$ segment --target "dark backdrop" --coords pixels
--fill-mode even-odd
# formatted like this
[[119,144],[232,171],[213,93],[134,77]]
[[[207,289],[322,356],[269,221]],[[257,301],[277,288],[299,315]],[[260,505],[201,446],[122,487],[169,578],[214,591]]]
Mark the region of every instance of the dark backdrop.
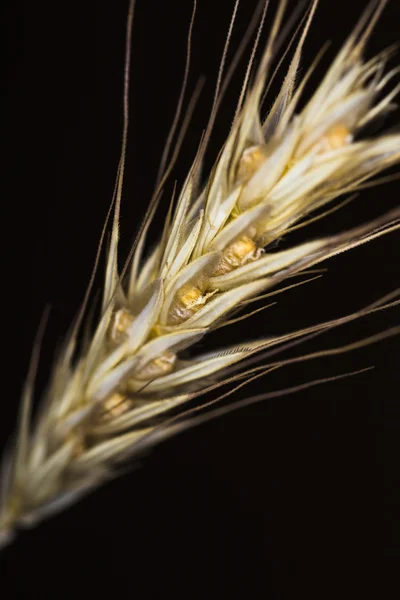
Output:
[[[375,369],[359,376],[246,408],[192,430],[166,443],[142,459],[133,473],[109,485],[35,530],[22,532],[17,542],[1,554],[3,598],[92,598],[103,593],[118,598],[269,598],[274,599],[395,598],[399,592],[388,585],[397,568],[400,543],[397,446],[399,410],[399,340],[394,338],[353,353],[282,370],[235,395],[235,399],[373,365]],[[20,392],[36,327],[46,302],[53,305],[38,378],[38,392],[44,386],[54,350],[76,312],[88,279],[102,225],[112,193],[119,152],[122,119],[121,100],[126,2],[69,1],[16,4],[3,21],[10,42],[8,62],[2,76],[5,126],[4,182],[11,175],[3,219],[4,267],[12,266],[12,278],[4,277],[3,380],[8,387],[1,400],[1,439],[5,442],[14,427]],[[189,0],[137,0],[132,56],[130,134],[122,219],[122,253],[126,254],[145,208],[179,92],[191,5]],[[354,311],[399,286],[399,236],[393,234],[331,261],[322,279],[282,295],[277,306],[224,333],[226,343],[295,329]],[[233,1],[199,0],[189,90],[202,73],[208,78],[173,177],[182,183],[207,117]],[[365,0],[322,0],[304,51],[304,70],[327,38],[334,40],[326,58],[331,59],[363,10]],[[398,181],[365,192],[349,206],[301,234],[298,238],[336,231],[371,218],[398,204]],[[307,346],[309,351],[347,343],[393,326],[397,317],[392,310],[340,329]],[[400,4],[391,0],[368,46],[370,55],[399,40]],[[243,62],[221,111],[210,154],[211,161],[229,127],[245,66]],[[243,34],[258,0],[243,0],[233,39],[234,48]],[[219,333],[209,339],[207,348],[222,344]],[[152,234],[157,235],[165,214],[161,211]],[[398,113],[383,124],[388,127],[398,122]]]

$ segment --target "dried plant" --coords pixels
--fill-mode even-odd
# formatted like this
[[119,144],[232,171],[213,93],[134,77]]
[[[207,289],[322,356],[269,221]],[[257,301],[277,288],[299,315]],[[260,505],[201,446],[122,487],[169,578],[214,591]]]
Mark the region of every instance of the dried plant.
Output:
[[[220,70],[211,115],[192,166],[177,199],[173,197],[162,237],[147,258],[143,258],[147,233],[191,115],[197,89],[171,157],[170,151],[180,115],[186,85],[188,65],[176,117],[162,159],[156,188],[143,225],[123,270],[118,272],[119,213],[124,172],[127,130],[129,55],[133,1],[129,11],[125,81],[125,128],[113,208],[113,222],[108,253],[101,314],[93,334],[81,337],[81,326],[90,295],[93,277],[75,325],[55,363],[44,399],[31,425],[32,396],[40,342],[36,346],[22,399],[19,426],[14,449],[6,459],[2,480],[0,531],[4,541],[9,540],[16,524],[31,524],[77,500],[81,495],[118,474],[118,465],[199,419],[189,403],[203,396],[208,391],[230,383],[238,387],[290,361],[267,359],[290,344],[396,303],[396,293],[354,314],[305,329],[263,339],[184,360],[179,353],[195,344],[210,331],[249,315],[233,318],[231,313],[296,284],[281,284],[294,275],[306,274],[310,268],[331,257],[399,228],[400,208],[370,222],[332,236],[322,237],[281,250],[274,248],[274,241],[330,212],[311,217],[307,216],[342,196],[362,189],[366,180],[400,161],[400,135],[394,132],[367,139],[355,137],[362,128],[392,108],[399,86],[384,92],[399,69],[384,73],[392,48],[365,62],[363,55],[366,42],[386,2],[372,2],[303,109],[298,108],[307,82],[320,57],[296,84],[302,48],[318,3],[313,0],[286,51],[296,42],[282,87],[265,119],[261,115],[263,101],[284,40],[281,27],[287,3],[283,0],[279,5],[261,60],[254,66],[268,4],[258,16],[258,28],[232,127],[207,181],[202,181],[202,164],[221,100],[240,54],[246,46],[244,42],[230,67],[225,69],[226,53],[238,6],[236,2]],[[187,44],[189,61],[194,11]],[[309,354],[292,360],[306,360],[316,356]],[[398,333],[396,328],[381,335]]]

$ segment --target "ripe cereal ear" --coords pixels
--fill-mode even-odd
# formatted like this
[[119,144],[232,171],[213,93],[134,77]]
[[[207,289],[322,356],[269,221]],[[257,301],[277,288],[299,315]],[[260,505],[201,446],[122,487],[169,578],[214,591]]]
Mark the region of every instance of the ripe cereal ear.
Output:
[[[400,229],[400,209],[382,211],[380,216],[342,231],[296,242],[289,234],[323,218],[339,208],[334,202],[342,196],[365,188],[372,177],[400,162],[400,133],[384,133],[372,138],[359,136],[362,126],[391,109],[400,85],[382,93],[400,69],[385,72],[390,49],[365,62],[363,55],[367,40],[386,2],[373,0],[302,109],[298,104],[311,72],[317,67],[319,55],[303,78],[299,66],[305,41],[319,2],[312,0],[282,56],[278,54],[293,24],[289,14],[289,28],[284,25],[287,1],[280,1],[258,66],[255,57],[261,42],[268,2],[261,6],[245,40],[256,31],[232,126],[209,174],[202,179],[204,156],[229,79],[246,44],[242,42],[231,64],[227,65],[232,34],[239,11],[239,0],[234,3],[208,122],[183,186],[176,185],[169,203],[169,211],[156,245],[147,257],[146,238],[159,203],[166,197],[165,184],[177,159],[201,86],[196,87],[185,114],[181,117],[187,84],[196,1],[190,22],[183,85],[147,212],[122,270],[119,265],[120,212],[127,146],[130,55],[134,1],[129,1],[124,78],[122,143],[113,202],[102,234],[92,276],[79,315],[50,374],[50,384],[33,422],[30,415],[40,343],[36,344],[21,403],[21,411],[15,444],[6,455],[1,483],[0,543],[11,541],[15,527],[34,524],[66,506],[119,473],[119,465],[178,432],[237,407],[236,403],[216,409],[214,405],[255,379],[295,363],[344,353],[399,333],[398,327],[343,346],[283,359],[277,355],[334,328],[398,305],[398,292],[352,314],[295,331],[269,335],[268,319],[259,339],[197,355],[196,344],[210,332],[235,324],[266,307],[250,312],[247,305],[299,285],[286,285],[290,276],[308,276],[310,268],[334,256]],[[111,214],[112,219],[100,315],[80,345],[81,329]],[[264,122],[261,117],[261,105],[271,80],[279,75],[284,54],[290,61],[279,92]],[[297,391],[303,386],[292,386],[285,390],[267,392],[248,403]],[[208,403],[204,394],[228,385],[229,389]],[[333,378],[317,378],[307,386],[320,384]],[[286,245],[282,250],[275,243],[284,237]]]

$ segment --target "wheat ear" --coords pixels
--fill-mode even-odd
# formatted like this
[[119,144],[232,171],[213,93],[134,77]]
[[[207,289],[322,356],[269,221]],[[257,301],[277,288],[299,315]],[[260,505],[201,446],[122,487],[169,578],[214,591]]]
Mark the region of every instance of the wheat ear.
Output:
[[356,134],[367,124],[391,109],[400,86],[383,93],[397,71],[383,72],[391,53],[390,49],[365,62],[362,57],[367,39],[385,3],[373,1],[303,109],[297,107],[313,65],[296,86],[302,47],[318,3],[313,0],[306,15],[281,89],[266,118],[261,118],[261,107],[268,77],[281,41],[280,32],[287,2],[281,1],[259,67],[253,61],[266,11],[265,6],[232,128],[205,185],[200,184],[202,161],[229,75],[223,58],[210,120],[190,171],[165,226],[162,238],[145,261],[142,257],[148,228],[168,172],[168,149],[163,159],[160,181],[129,261],[121,274],[117,266],[119,218],[127,134],[129,52],[133,2],[129,12],[125,93],[125,126],[100,319],[88,341],[82,343],[79,333],[84,307],[53,368],[49,386],[32,426],[31,413],[35,367],[39,352],[37,346],[22,399],[20,420],[14,451],[6,457],[2,480],[0,531],[4,541],[9,540],[16,525],[31,524],[77,500],[83,494],[117,474],[115,466],[193,422],[193,414],[186,410],[189,401],[224,383],[243,382],[286,364],[278,359],[254,368],[254,359],[270,357],[280,347],[396,303],[396,294],[349,317],[301,330],[246,343],[241,348],[226,348],[183,361],[179,352],[193,345],[210,331],[229,323],[228,315],[265,295],[289,278],[333,256],[399,228],[400,209],[337,235],[315,239],[281,251],[271,248],[274,241],[314,219],[305,217],[341,196],[361,189],[368,178],[400,161],[400,134],[394,133],[357,141]]

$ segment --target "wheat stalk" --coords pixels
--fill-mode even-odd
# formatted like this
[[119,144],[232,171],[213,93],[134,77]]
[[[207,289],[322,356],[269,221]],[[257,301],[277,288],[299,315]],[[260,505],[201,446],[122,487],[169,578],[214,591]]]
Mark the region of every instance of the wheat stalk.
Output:
[[[281,41],[279,32],[287,4],[281,1],[260,64],[255,69],[254,58],[269,3],[265,4],[231,130],[205,185],[201,183],[202,162],[230,71],[225,71],[226,51],[238,6],[236,2],[218,80],[210,120],[185,183],[169,213],[162,237],[149,256],[143,260],[147,231],[174,158],[168,163],[169,147],[178,122],[187,76],[162,164],[158,184],[135,246],[121,274],[118,270],[119,207],[121,199],[127,136],[129,56],[133,1],[129,11],[125,79],[125,128],[115,196],[111,241],[108,253],[101,315],[93,334],[77,350],[80,328],[91,286],[79,316],[53,369],[48,389],[32,426],[30,419],[39,339],[23,395],[15,450],[7,456],[3,473],[0,513],[0,537],[9,541],[15,525],[32,524],[77,500],[80,496],[117,474],[116,465],[203,418],[188,410],[188,402],[221,385],[236,382],[237,387],[290,361],[264,361],[280,348],[397,303],[395,294],[354,314],[305,329],[183,360],[179,354],[211,331],[236,320],[228,317],[254,300],[274,294],[280,284],[331,257],[399,228],[400,210],[394,210],[370,222],[341,233],[298,244],[286,250],[272,250],[272,242],[320,217],[305,218],[312,212],[332,202],[340,196],[360,190],[368,178],[400,161],[400,135],[395,133],[357,141],[359,129],[393,108],[393,100],[400,87],[384,92],[398,70],[383,73],[392,50],[386,50],[369,61],[362,59],[366,43],[386,1],[372,2],[304,108],[298,111],[299,101],[315,63],[296,85],[302,48],[318,3],[313,1],[296,36],[297,42],[281,90],[266,118],[262,118],[261,108],[268,78]],[[307,355],[292,360],[308,360],[316,355]],[[187,44],[190,56],[191,27]],[[354,345],[330,353],[350,350]],[[262,358],[262,366],[253,365]]]

